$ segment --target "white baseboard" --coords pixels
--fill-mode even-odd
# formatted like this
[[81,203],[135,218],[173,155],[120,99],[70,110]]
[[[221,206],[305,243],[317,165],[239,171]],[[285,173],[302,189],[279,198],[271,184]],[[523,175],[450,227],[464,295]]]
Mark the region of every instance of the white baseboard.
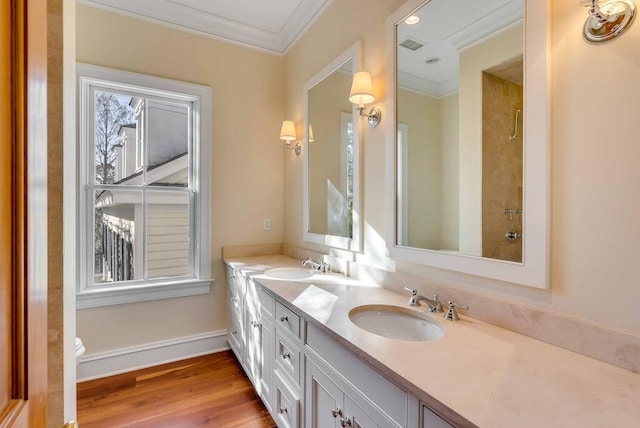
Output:
[[82,382],[176,361],[222,351],[230,349],[227,342],[227,330],[210,332],[137,346],[124,348],[106,352],[85,355],[81,358],[77,371],[77,382]]

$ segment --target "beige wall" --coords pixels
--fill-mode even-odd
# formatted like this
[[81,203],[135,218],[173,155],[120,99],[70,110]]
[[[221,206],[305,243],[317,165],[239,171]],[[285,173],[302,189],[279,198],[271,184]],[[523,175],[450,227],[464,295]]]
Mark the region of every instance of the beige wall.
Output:
[[440,104],[441,117],[443,125],[442,140],[442,219],[440,235],[440,249],[459,250],[459,130],[459,98],[457,93],[441,99]]
[[397,99],[398,111],[398,122],[407,126],[408,142],[406,149],[407,169],[406,175],[407,181],[406,191],[408,199],[406,203],[408,213],[406,214],[408,231],[407,236],[407,244],[412,247],[436,249],[440,248],[440,241],[442,194],[441,178],[442,174],[442,125],[440,111],[440,99],[405,89],[398,91]]
[[[89,355],[95,353],[201,333],[226,329],[225,283],[220,247],[227,245],[255,243],[281,242],[283,234],[282,188],[283,184],[282,143],[278,138],[280,125],[283,119],[283,62],[282,58],[96,9],[77,5],[77,60],[82,62],[205,85],[212,88],[212,138],[213,142],[211,166],[212,178],[212,248],[213,272],[216,282],[210,295],[198,296],[81,310],[77,311],[77,335],[83,339]],[[263,218],[272,218],[272,231],[262,231]]]
[[[305,82],[313,76],[359,39],[363,44],[363,68],[372,74],[377,100],[376,105],[384,110],[386,57],[384,48],[386,41],[384,20],[394,10],[402,4],[401,0],[371,2],[366,0],[334,0],[330,6],[285,57],[285,78],[286,116],[302,124],[303,110],[301,92]],[[366,255],[374,257],[378,260],[385,255],[384,233],[385,215],[384,205],[385,119],[383,115],[382,125],[376,128],[362,127],[362,160],[361,169],[368,172],[363,175],[361,187],[365,190],[364,207],[360,220],[364,223]],[[303,246],[313,249],[323,249],[319,246],[302,243],[302,161],[291,154],[284,159],[284,204],[285,242]]]
[[[551,107],[551,289],[540,290],[397,262],[399,269],[472,290],[618,328],[640,333],[640,289],[637,285],[640,272],[637,256],[640,245],[640,199],[639,136],[640,84],[637,80],[640,61],[640,25],[636,24],[619,39],[599,46],[590,45],[581,38],[586,10],[570,1],[555,1],[551,3]],[[286,115],[298,121],[302,119],[301,88],[305,81],[359,38],[363,41],[364,68],[372,72],[379,106],[383,107],[388,95],[385,69],[387,62],[385,18],[403,1],[334,0],[329,8],[285,58]],[[363,168],[365,249],[359,260],[391,267],[395,264],[385,258],[385,217],[389,214],[381,190],[385,185],[385,135],[392,113],[384,110],[382,124],[374,129],[364,127]],[[285,242],[316,249],[302,241],[301,180],[301,161],[294,156],[286,155],[284,164],[285,184]]]

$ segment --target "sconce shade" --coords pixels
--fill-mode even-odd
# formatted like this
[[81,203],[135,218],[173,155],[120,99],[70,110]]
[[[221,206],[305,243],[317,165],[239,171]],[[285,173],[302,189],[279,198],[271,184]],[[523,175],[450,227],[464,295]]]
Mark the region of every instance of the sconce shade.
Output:
[[371,103],[375,100],[373,93],[373,86],[370,73],[365,71],[360,71],[355,74],[353,78],[349,99],[351,103],[361,106]]
[[296,140],[296,136],[295,125],[293,121],[287,120],[283,121],[280,133],[280,139],[285,140],[288,145],[290,141]]
[[309,134],[308,138],[309,142],[314,142],[314,138],[313,129],[310,123],[309,126]]

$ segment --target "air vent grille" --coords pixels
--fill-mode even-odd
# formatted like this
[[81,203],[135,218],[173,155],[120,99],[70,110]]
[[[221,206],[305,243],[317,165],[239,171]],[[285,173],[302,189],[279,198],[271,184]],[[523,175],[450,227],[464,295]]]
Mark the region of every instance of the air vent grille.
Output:
[[419,49],[424,46],[424,44],[417,41],[417,40],[409,38],[406,38],[405,40],[398,44],[401,46],[410,50],[415,51]]

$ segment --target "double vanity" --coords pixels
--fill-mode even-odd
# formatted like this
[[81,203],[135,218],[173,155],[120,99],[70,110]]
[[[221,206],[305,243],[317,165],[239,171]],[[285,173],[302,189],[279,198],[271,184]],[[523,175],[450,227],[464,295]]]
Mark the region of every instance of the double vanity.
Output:
[[229,344],[279,427],[352,427],[547,426],[633,426],[640,418],[640,376],[627,371],[462,315],[459,321],[444,320],[442,313],[427,313],[428,305],[408,306],[409,296],[339,274],[310,272],[300,268],[300,261],[281,255],[225,258],[229,291]]

